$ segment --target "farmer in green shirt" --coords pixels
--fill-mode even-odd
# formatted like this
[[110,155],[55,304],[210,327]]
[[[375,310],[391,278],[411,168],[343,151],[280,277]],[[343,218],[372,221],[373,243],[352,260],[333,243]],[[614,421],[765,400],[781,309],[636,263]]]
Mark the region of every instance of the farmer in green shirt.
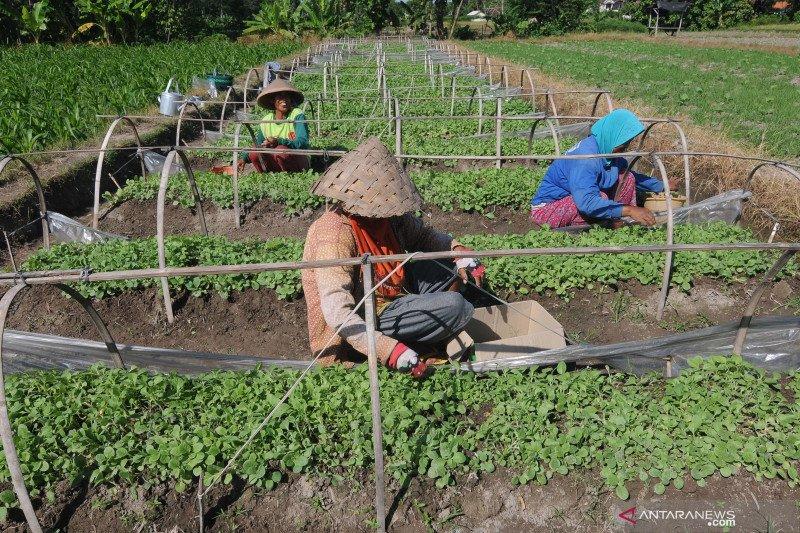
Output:
[[257,98],[257,103],[268,110],[258,128],[256,138],[257,145],[268,148],[275,148],[288,153],[267,153],[249,152],[244,155],[243,161],[250,161],[258,172],[296,172],[310,168],[309,156],[298,154],[291,154],[291,149],[307,149],[309,145],[305,114],[298,107],[304,100],[303,94],[289,82],[278,78],[261,91]]

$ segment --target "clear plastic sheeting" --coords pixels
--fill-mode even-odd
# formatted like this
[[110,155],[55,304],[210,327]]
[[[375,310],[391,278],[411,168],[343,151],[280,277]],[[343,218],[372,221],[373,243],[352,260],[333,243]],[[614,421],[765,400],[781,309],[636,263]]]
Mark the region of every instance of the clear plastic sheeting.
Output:
[[[751,197],[751,192],[740,189],[734,189],[699,202],[675,209],[673,215],[675,224],[697,224],[721,221],[732,225],[738,221],[742,213],[743,201]],[[570,233],[579,233],[588,230],[593,226],[586,224],[559,228],[552,230]],[[666,211],[654,213],[658,225],[665,225],[667,221]],[[630,224],[635,223],[631,218],[623,217],[624,221]]]
[[212,98],[218,98],[219,92],[216,86],[212,81],[207,78],[201,78],[196,76],[192,78],[192,86],[194,90],[200,91],[204,91]]
[[[736,321],[727,324],[705,328],[689,332],[641,341],[633,341],[600,346],[580,345],[534,353],[524,353],[526,348],[520,348],[521,355],[505,359],[461,364],[463,369],[478,372],[485,372],[554,364],[562,361],[588,364],[607,365],[626,373],[641,374],[660,372],[668,376],[675,376],[688,366],[688,359],[699,356],[706,358],[711,356],[731,354],[740,321]],[[784,372],[800,369],[800,317],[764,317],[752,319],[742,354],[743,359],[756,366],[766,370]]]
[[[734,189],[698,202],[674,210],[673,215],[675,224],[693,224],[720,221],[732,224],[738,221],[742,213],[743,201],[751,197],[751,193],[742,189]],[[666,212],[655,213],[658,223],[666,223]]]
[[122,236],[90,228],[66,216],[56,212],[49,211],[47,214],[48,223],[50,231],[56,241],[61,242],[77,242],[88,244],[107,241],[113,239],[127,239]]
[[[96,341],[35,333],[7,330],[4,335],[3,342],[4,367],[7,372],[15,373],[39,370],[83,370],[97,363],[113,364],[105,343]],[[175,372],[183,374],[194,374],[216,370],[250,370],[258,365],[294,368],[306,368],[308,361],[270,359],[262,357],[243,355],[230,355],[118,344],[118,348],[126,366],[135,366],[156,372]]]
[[[147,150],[142,153],[146,170],[150,173],[161,174],[164,165],[166,160],[166,157],[154,151]],[[179,158],[175,158],[169,172],[169,177],[186,171]]]
[[[529,353],[526,347],[517,347],[520,356],[482,362],[464,363],[461,368],[467,371],[486,372],[553,364],[563,361],[590,364],[608,365],[627,373],[641,374],[656,371],[673,377],[688,366],[688,359],[696,356],[705,357],[731,354],[739,322],[732,323],[654,339],[597,346],[583,345]],[[6,370],[13,373],[38,370],[81,370],[98,363],[110,364],[111,358],[105,344],[97,341],[9,330],[4,335],[4,362]],[[156,372],[176,372],[182,374],[194,374],[216,370],[243,371],[259,366],[270,367],[304,368],[309,361],[273,359],[250,355],[232,355],[118,344],[124,363]],[[744,348],[743,358],[755,366],[772,371],[786,372],[800,368],[800,317],[762,317],[752,321]]]

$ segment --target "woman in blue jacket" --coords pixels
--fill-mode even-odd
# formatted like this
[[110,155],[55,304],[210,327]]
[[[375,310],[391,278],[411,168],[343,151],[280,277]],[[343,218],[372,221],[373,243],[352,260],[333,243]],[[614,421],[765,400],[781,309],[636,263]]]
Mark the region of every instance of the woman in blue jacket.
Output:
[[[636,189],[657,193],[663,191],[663,183],[655,178],[627,170],[627,162],[623,157],[608,159],[604,158],[582,159],[561,159],[554,161],[548,169],[531,203],[531,222],[555,228],[601,222],[618,227],[621,217],[628,217],[648,227],[656,223],[652,211],[636,205]],[[568,151],[567,155],[619,153],[627,151],[630,142],[644,131],[644,126],[633,113],[625,109],[617,109],[595,123],[591,129],[591,134]],[[670,187],[674,189],[674,183],[670,180]]]

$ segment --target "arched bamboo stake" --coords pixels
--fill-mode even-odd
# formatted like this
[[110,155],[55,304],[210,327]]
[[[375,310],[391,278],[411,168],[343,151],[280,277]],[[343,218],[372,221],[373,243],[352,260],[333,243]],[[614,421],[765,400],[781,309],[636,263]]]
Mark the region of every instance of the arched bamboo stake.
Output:
[[49,228],[47,218],[47,209],[41,181],[33,166],[25,159],[21,157],[13,155],[9,155],[0,160],[0,176],[11,161],[17,161],[21,163],[33,180],[37,195],[41,220],[43,240],[43,245],[46,249],[50,247],[50,241]]
[[672,120],[656,122],[654,122],[648,125],[640,138],[638,149],[641,150],[644,144],[644,142],[650,131],[658,124],[671,124],[677,131],[681,148],[684,153],[683,158],[685,193],[687,200],[687,206],[690,202],[691,183],[690,164],[690,158],[686,153],[688,150],[687,140],[684,132],[680,124]]
[[508,68],[506,64],[503,64],[501,68],[501,82],[506,90],[509,88],[509,77]]
[[175,146],[181,146],[181,128],[183,119],[186,112],[186,110],[189,106],[193,106],[201,120],[200,121],[203,137],[205,138],[206,131],[205,126],[205,120],[198,106],[194,102],[186,101],[181,107],[176,128]]
[[[11,305],[20,294],[31,286],[24,284],[17,284],[9,289],[0,300],[0,436],[6,461],[11,477],[14,490],[30,530],[35,533],[41,533],[42,529],[34,510],[24,480],[18,455],[13,439],[13,432],[9,417],[5,387],[3,361],[3,343],[6,324],[8,315]],[[58,283],[55,286],[78,302],[89,315],[107,347],[114,363],[119,368],[125,368],[117,346],[106,325],[99,316],[89,300],[69,286]]]
[[113,337],[107,327],[107,326],[95,309],[90,300],[86,298],[73,288],[68,285],[60,284],[55,284],[59,289],[80,304],[90,317],[108,350],[112,361],[116,367],[122,369],[126,368],[124,361]]
[[[226,92],[226,94],[221,111],[219,123],[219,133],[222,134],[224,133],[225,112],[231,96],[233,94],[234,98],[237,97],[233,86],[230,86]],[[244,107],[243,109],[246,113],[246,94],[242,99]]]
[[[251,68],[246,75],[243,87],[243,108],[246,113],[248,106],[248,91],[250,88],[250,80],[252,75],[255,74],[257,80],[263,83],[259,69]],[[232,85],[229,89],[229,92],[233,87]],[[224,106],[223,108],[223,117],[224,115]],[[226,99],[227,102],[227,96]]]
[[27,288],[27,285],[20,284],[13,287],[6,292],[0,300],[0,436],[6,461],[10,474],[14,490],[29,527],[33,533],[41,533],[42,529],[34,511],[24,480],[17,451],[13,439],[13,432],[10,422],[7,405],[2,358],[2,347],[6,321],[10,305],[20,292]]
[[471,93],[469,97],[468,105],[466,114],[468,115],[471,114],[473,101],[474,101],[479,90],[479,86],[476,85],[476,86],[472,88]]
[[[529,69],[524,69],[523,71],[530,85],[530,90],[531,98],[535,105],[535,84],[532,76]],[[525,92],[524,89],[523,92]]]
[[[186,171],[192,193],[196,202],[201,230],[204,235],[208,235],[201,199],[190,163],[184,152],[173,149],[168,153],[162,170],[158,193],[157,204],[156,236],[158,251],[159,268],[166,268],[165,251],[164,217],[166,193],[170,175],[170,169],[176,156],[180,157],[182,163]],[[174,322],[174,317],[167,277],[161,277],[161,282],[167,319],[170,324]]]
[[800,181],[800,172],[788,165],[782,163],[770,162],[763,162],[754,167],[744,182],[743,189],[747,190],[751,190],[752,181],[756,173],[762,168],[766,166],[770,166],[786,172]]
[[109,127],[101,145],[96,168],[94,188],[94,195],[92,221],[92,229],[98,229],[100,194],[102,171],[107,146],[116,127],[121,121],[125,121],[132,127],[139,151],[142,176],[146,175],[143,155],[141,151],[142,145],[135,122],[128,117],[124,116],[120,116],[113,121]]
[[[653,159],[654,167],[657,168],[661,177],[664,190],[667,212],[666,245],[672,245],[674,241],[674,218],[670,187],[666,169],[661,159],[656,153],[651,154]],[[657,320],[662,319],[668,295],[671,277],[671,273],[674,253],[667,250],[662,279],[662,284],[657,312]],[[636,156],[628,166],[628,170],[632,170],[634,166],[642,156]]]
[[[549,87],[545,95],[546,101],[546,106],[549,106],[552,115],[557,116],[559,115],[555,101],[554,95],[551,89]],[[556,119],[556,124],[560,125],[559,119]]]
[[608,114],[615,109],[609,92],[607,91],[598,91],[594,101],[591,113],[591,116],[595,116],[598,109],[601,97],[605,96],[605,99],[608,110]]
[[[528,152],[532,154],[533,150],[533,137],[538,123],[544,121],[550,130],[554,143],[556,155],[561,155],[560,144],[560,140],[556,129],[551,118],[547,117],[543,117],[535,120],[531,128],[528,139]],[[535,166],[536,162],[530,159],[529,164],[531,167]]]
[[[800,172],[796,169],[788,165],[778,162],[763,162],[756,165],[745,180],[742,188],[747,191],[752,191],[752,182],[756,173],[762,168],[766,166],[771,166],[777,169],[785,172],[800,181]],[[779,220],[771,212],[765,208],[761,207],[762,212],[773,222],[773,227],[767,242],[772,243],[781,225]]]
[[741,355],[746,339],[747,333],[757,306],[765,291],[768,284],[774,281],[774,279],[786,265],[795,254],[797,250],[786,250],[765,274],[758,286],[753,293],[744,314],[740,320],[740,323],[734,343],[733,349],[733,353],[737,355]]

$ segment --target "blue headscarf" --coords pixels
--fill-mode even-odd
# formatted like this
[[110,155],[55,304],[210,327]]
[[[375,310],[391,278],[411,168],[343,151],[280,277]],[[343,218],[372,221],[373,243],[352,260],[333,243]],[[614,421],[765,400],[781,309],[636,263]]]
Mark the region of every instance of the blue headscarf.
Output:
[[596,139],[598,147],[600,153],[610,153],[616,148],[628,142],[644,131],[644,127],[635,114],[626,109],[616,109],[595,123],[591,129],[591,133]]

